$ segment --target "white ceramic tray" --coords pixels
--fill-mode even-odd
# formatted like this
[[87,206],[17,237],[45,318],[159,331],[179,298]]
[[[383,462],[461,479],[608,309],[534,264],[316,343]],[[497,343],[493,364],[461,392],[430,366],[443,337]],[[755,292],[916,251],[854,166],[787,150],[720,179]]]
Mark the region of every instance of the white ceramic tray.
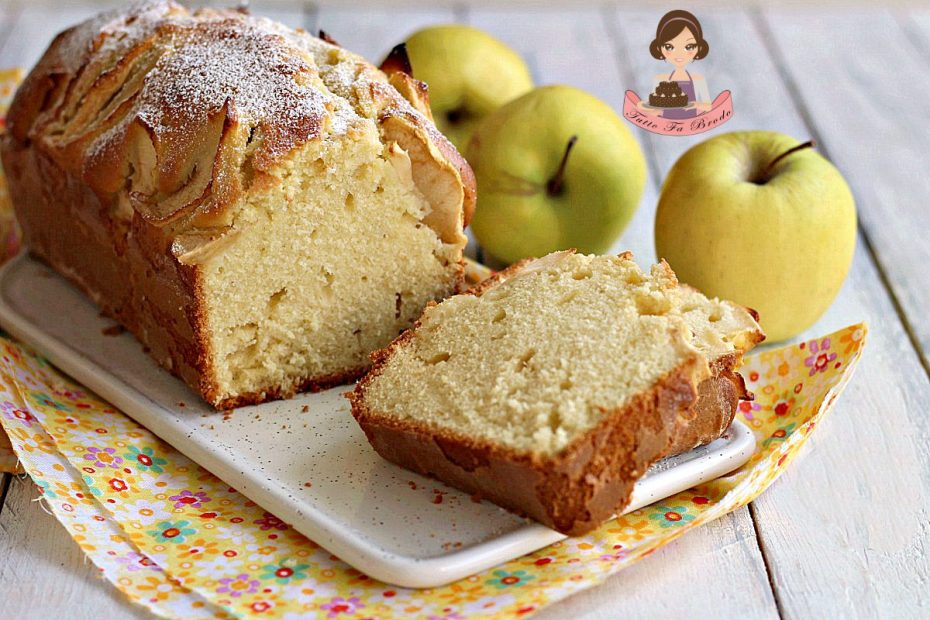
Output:
[[[562,534],[511,514],[486,501],[477,503],[465,494],[385,462],[372,450],[351,415],[343,387],[236,410],[226,415],[209,407],[183,383],[158,367],[131,335],[106,336],[102,331],[112,325],[83,294],[41,262],[21,254],[0,270],[0,325],[15,337],[35,347],[62,369],[239,491],[351,565],[377,579],[404,587],[431,587],[448,583],[540,548],[563,538]],[[744,426],[735,422],[723,438],[691,452],[659,463],[637,484],[630,511],[729,472],[747,461],[754,449],[753,434]]]

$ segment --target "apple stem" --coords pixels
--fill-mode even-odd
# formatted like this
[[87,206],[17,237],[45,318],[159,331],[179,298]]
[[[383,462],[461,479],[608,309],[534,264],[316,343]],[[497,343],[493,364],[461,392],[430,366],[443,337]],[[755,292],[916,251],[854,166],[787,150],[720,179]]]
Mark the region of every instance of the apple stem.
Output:
[[794,153],[804,149],[816,147],[816,143],[813,139],[791,148],[778,156],[768,164],[763,173],[763,183],[768,180],[769,180],[771,172],[780,161]]
[[572,149],[577,141],[578,135],[572,135],[569,139],[556,172],[554,176],[549,181],[547,185],[547,191],[550,196],[555,196],[561,193],[563,182],[564,184],[564,174],[568,158]]

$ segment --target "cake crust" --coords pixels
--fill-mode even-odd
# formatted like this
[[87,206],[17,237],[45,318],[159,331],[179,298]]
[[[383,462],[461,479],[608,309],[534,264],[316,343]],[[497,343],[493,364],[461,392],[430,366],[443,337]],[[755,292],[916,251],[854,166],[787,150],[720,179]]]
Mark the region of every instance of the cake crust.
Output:
[[[238,11],[205,9],[192,13],[170,0],[155,0],[100,15],[59,34],[17,92],[8,114],[8,131],[0,137],[0,153],[26,248],[86,293],[102,311],[132,332],[158,363],[190,385],[219,410],[292,396],[297,391],[322,389],[358,378],[368,366],[364,364],[229,396],[220,391],[210,342],[203,263],[238,234],[230,220],[233,208],[246,196],[277,182],[274,174],[303,146],[344,130],[339,105],[347,105],[374,121],[383,144],[397,143],[410,154],[415,183],[434,208],[435,230],[460,231],[475,207],[475,180],[466,161],[417,108],[422,99],[408,101],[376,67],[330,43]],[[340,92],[325,94],[320,82],[330,54],[351,69]],[[464,265],[460,255],[449,267],[461,283]],[[250,74],[245,89],[238,88],[242,60]],[[413,88],[410,98],[426,96]]]
[[[733,421],[739,399],[753,399],[737,369],[743,357],[739,350],[709,360],[695,351],[650,387],[614,410],[601,409],[603,416],[595,427],[586,431],[553,456],[520,452],[484,439],[471,437],[417,420],[400,419],[372,409],[366,401],[366,392],[396,351],[408,345],[421,325],[419,320],[412,329],[403,333],[389,346],[372,354],[373,367],[352,392],[346,392],[353,415],[373,447],[384,459],[421,474],[434,477],[465,492],[478,495],[523,516],[527,516],[565,534],[574,536],[584,534],[627,507],[635,483],[655,461],[686,451],[720,437]],[[526,259],[492,275],[464,293],[481,295],[529,269],[543,269],[575,251],[569,250],[541,259]],[[747,335],[750,347],[765,337],[760,330]],[[632,255],[624,252],[620,257],[631,260]]]
[[[637,402],[608,414],[600,425],[577,440],[555,458],[544,461],[485,442],[380,416],[366,408],[361,398],[353,397],[353,414],[376,451],[387,460],[422,474],[433,476],[466,492],[480,496],[568,535],[580,535],[595,527],[629,499],[633,484],[668,443],[669,433],[661,418],[677,415],[678,407],[693,398],[690,382],[673,375]],[[642,429],[651,428],[652,432],[636,432],[637,425]]]
[[365,390],[393,351],[414,335],[408,330],[389,347],[374,354],[375,366],[358,384],[354,392],[347,392],[353,414],[373,448],[386,460],[421,474],[434,477],[470,494],[476,494],[510,510],[570,536],[583,535],[628,506],[635,482],[659,459],[683,452],[718,438],[731,424],[739,398],[751,398],[738,374],[729,369],[694,386],[694,366],[701,362],[693,358],[658,381],[653,387],[617,409],[606,412],[598,426],[586,432],[553,458],[540,458],[491,443],[427,425],[392,418],[371,410],[365,402]]
[[[131,183],[131,208],[151,222],[170,227],[172,237],[227,224],[228,208],[244,190],[246,180],[229,165],[248,147],[252,171],[258,175],[279,163],[300,145],[319,139],[325,128],[339,122],[338,113],[313,84],[320,72],[309,52],[341,47],[237,10],[203,9],[193,13],[171,0],[152,0],[98,15],[59,34],[18,89],[7,114],[8,132],[16,142],[40,148],[96,192],[106,196]],[[475,184],[472,171],[462,156],[418,109],[426,96],[419,88],[403,94],[391,85],[390,78],[360,57],[351,55],[357,64],[356,82],[368,91],[361,104],[372,107],[380,123],[395,122],[440,153],[442,163],[461,177],[466,224],[475,206]],[[150,183],[137,182],[131,165],[148,160],[147,148],[152,148],[159,164]],[[244,78],[263,88],[238,88]],[[237,73],[236,62],[244,63],[249,75]],[[147,73],[157,66],[158,78],[150,79]]]

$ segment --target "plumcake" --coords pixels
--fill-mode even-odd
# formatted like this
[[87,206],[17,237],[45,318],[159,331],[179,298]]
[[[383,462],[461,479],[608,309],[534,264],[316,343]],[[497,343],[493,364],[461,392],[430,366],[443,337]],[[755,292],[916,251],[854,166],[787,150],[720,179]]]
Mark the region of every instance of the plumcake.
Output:
[[569,535],[582,535],[627,506],[635,482],[657,460],[719,438],[731,422],[740,398],[752,398],[737,371],[744,353],[765,338],[752,311],[732,303],[709,298],[681,284],[664,261],[645,274],[626,252],[618,256],[587,256],[568,251],[512,266],[469,291],[428,307],[415,326],[373,356],[374,366],[349,395],[353,414],[377,452],[389,461],[487,499]]
[[29,250],[85,291],[103,311],[130,330],[158,361],[221,410],[353,380],[368,368],[370,352],[388,344],[420,314],[427,303],[456,292],[462,280],[463,229],[474,205],[474,179],[467,163],[431,123],[425,88],[407,75],[388,75],[337,45],[242,11],[203,9],[193,13],[170,1],[137,3],[99,16],[59,34],[20,88],[11,107],[1,152],[16,213]]

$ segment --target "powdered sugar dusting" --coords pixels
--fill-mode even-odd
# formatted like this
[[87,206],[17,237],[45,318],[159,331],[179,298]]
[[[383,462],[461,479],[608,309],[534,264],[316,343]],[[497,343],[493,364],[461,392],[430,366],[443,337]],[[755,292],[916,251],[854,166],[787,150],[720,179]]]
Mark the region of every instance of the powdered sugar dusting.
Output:
[[239,122],[254,125],[265,123],[281,126],[298,134],[292,136],[292,142],[303,142],[319,130],[319,119],[330,111],[326,96],[311,83],[314,68],[284,45],[279,37],[245,24],[238,19],[198,24],[191,30],[192,40],[186,40],[173,52],[162,57],[149,75],[139,99],[138,116],[151,127],[174,129],[198,122],[229,104],[230,112]]
[[169,0],[145,0],[131,3],[125,7],[101,13],[75,26],[62,34],[60,44],[55,48],[56,52],[42,62],[49,62],[69,73],[76,73],[81,66],[90,60],[92,54],[98,61],[114,56],[121,56],[130,47],[142,39],[145,33],[154,31],[154,24],[171,14],[186,13],[185,8]]
[[169,0],[142,2],[96,17],[61,34],[29,77],[39,84],[56,84],[55,97],[46,100],[31,130],[47,148],[58,150],[78,144],[83,154],[75,163],[84,179],[98,192],[126,191],[134,209],[151,222],[201,226],[226,226],[226,208],[243,191],[247,191],[256,173],[283,164],[283,157],[301,145],[315,140],[342,140],[348,132],[377,130],[386,115],[401,116],[433,133],[433,129],[388,82],[385,76],[359,56],[298,30],[233,10],[202,9],[194,13]]
[[322,88],[313,57],[290,40],[274,22],[233,11],[203,10],[193,14],[171,1],[141,2],[122,12],[103,14],[69,31],[59,46],[55,65],[75,64],[106,68],[138,46],[152,43],[160,57],[147,75],[125,118],[88,146],[89,157],[121,140],[132,120],[139,119],[168,151],[187,148],[198,139],[205,125],[225,108],[229,119],[258,130],[260,160],[269,161],[322,134],[337,135],[345,132],[356,115],[341,99]]
[[324,66],[323,69],[326,75],[326,83],[331,90],[344,97],[350,96],[350,90],[357,80],[359,76],[359,67],[354,63],[343,63]]

